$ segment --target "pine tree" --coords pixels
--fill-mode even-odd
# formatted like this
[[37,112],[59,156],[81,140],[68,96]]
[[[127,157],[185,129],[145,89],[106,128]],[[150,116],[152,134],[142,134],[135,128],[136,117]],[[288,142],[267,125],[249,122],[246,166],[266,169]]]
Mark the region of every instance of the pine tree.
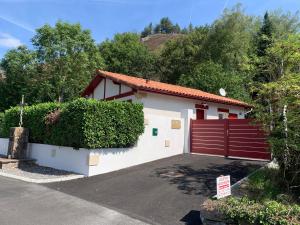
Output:
[[272,45],[273,41],[272,37],[274,32],[274,27],[272,22],[270,19],[268,12],[266,12],[264,16],[263,24],[258,33],[256,43],[257,43],[256,50],[257,58],[258,56],[257,72],[253,79],[254,81],[261,82],[270,82],[271,80],[270,75],[267,70],[268,66],[268,61],[266,60],[266,56],[268,48]]
[[144,37],[146,37],[152,34],[153,30],[153,26],[151,22],[149,25],[145,27],[143,31],[142,30],[141,35],[142,39]]
[[257,54],[259,57],[267,55],[266,54],[266,50],[272,43],[272,37],[274,30],[273,24],[272,23],[269,17],[268,12],[266,12],[264,16],[263,24],[258,33],[257,42]]

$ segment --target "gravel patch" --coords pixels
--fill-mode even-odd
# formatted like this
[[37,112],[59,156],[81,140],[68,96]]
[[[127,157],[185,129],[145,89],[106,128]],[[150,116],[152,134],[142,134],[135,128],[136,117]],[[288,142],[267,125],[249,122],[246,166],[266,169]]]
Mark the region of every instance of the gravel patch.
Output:
[[62,170],[60,170],[48,167],[41,166],[34,164],[23,164],[18,168],[10,168],[0,169],[0,175],[7,177],[13,178],[29,182],[38,183],[46,183],[62,181],[75,179],[85,177],[82,175]]

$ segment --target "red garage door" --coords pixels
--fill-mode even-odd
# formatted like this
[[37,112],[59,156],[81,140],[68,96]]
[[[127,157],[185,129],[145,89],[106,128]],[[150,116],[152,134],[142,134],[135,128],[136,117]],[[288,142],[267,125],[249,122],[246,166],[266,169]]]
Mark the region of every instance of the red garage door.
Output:
[[191,153],[197,153],[219,155],[226,156],[260,159],[264,159],[271,160],[271,155],[269,151],[265,133],[259,125],[255,125],[251,123],[251,120],[245,119],[230,120],[226,119],[224,120],[191,120]]

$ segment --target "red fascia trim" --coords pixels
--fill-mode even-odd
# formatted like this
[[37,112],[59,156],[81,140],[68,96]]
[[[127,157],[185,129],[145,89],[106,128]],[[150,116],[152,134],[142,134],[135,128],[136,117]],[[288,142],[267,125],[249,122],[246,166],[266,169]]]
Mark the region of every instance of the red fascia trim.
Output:
[[205,109],[205,110],[209,109],[209,106],[206,104],[195,104],[195,108],[198,109]]
[[86,88],[81,95],[83,97],[84,97],[91,94],[91,92],[92,94],[94,90],[101,82],[103,78],[103,77],[96,75],[94,78]]
[[222,112],[229,113],[229,109],[222,108],[218,108],[218,112]]
[[127,92],[117,95],[106,98],[105,100],[113,100],[118,99],[129,96],[134,95],[134,94],[136,91],[137,90],[134,90]]
[[103,99],[106,99],[106,78],[104,78],[104,92]]
[[150,90],[146,88],[138,88],[138,90],[139,90],[152,93],[168,95],[172,96],[181,97],[189,99],[199,100],[204,100],[210,102],[219,103],[224,104],[237,106],[247,108],[251,108],[251,106],[241,105],[243,104],[232,103],[221,101],[221,100],[219,101],[208,98],[204,98],[189,96],[181,94],[176,94],[163,91],[151,90]]

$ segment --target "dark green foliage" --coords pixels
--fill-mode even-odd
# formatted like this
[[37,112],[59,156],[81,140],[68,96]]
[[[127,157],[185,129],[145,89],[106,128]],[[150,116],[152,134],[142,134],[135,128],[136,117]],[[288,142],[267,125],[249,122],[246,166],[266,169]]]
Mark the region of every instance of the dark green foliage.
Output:
[[[138,104],[133,104],[125,102],[105,101],[80,99],[67,103],[62,104],[52,103],[46,103],[25,107],[24,112],[24,127],[28,127],[30,131],[30,142],[49,144],[64,146],[69,146],[77,148],[109,148],[128,147],[133,145],[137,142],[138,138],[144,131],[144,123],[143,106]],[[19,108],[13,108],[5,111],[5,121],[2,127],[4,136],[8,137],[10,127],[17,126],[19,121]]]
[[36,84],[37,73],[36,62],[37,64],[36,54],[25,46],[21,46],[15,49],[8,51],[0,62],[0,66],[5,72],[6,79],[0,79],[0,111],[3,111],[11,106],[17,105],[21,100],[22,93],[24,94],[27,102],[30,103],[34,101],[34,95],[36,86],[32,84]]
[[116,34],[113,40],[107,40],[100,44],[99,49],[101,54],[105,61],[106,66],[105,69],[112,72],[124,73],[125,74],[142,77],[145,77],[149,75],[153,69],[154,63],[154,57],[148,50],[140,41],[139,35],[134,33],[125,33],[123,34]]
[[261,203],[256,202],[245,197],[240,199],[231,197],[224,200],[225,201],[220,201],[217,205],[220,211],[225,215],[227,219],[231,220],[235,224],[243,224],[266,225],[298,225],[300,222],[300,206],[296,205],[287,205],[274,201],[268,201]]
[[[181,28],[177,22],[175,25],[174,25],[172,21],[167,17],[162,17],[164,18],[161,18],[160,22],[153,27],[153,24],[151,23],[147,26],[144,29],[141,33],[141,38],[146,37],[152,34],[158,34],[163,33],[161,34],[181,33]],[[192,30],[185,28],[184,29],[182,33],[187,33]]]
[[220,64],[218,64],[208,61],[197,65],[193,71],[189,74],[184,74],[180,77],[179,84],[184,86],[191,87],[197,89],[204,90],[211,93],[219,94],[219,88],[225,88],[227,93],[227,97],[235,98],[247,101],[251,100],[247,93],[245,83],[247,83],[247,80],[235,72],[233,71],[228,71],[224,70]]
[[270,46],[272,42],[272,38],[274,31],[274,27],[272,21],[270,20],[268,12],[266,12],[264,16],[263,24],[258,33],[257,42],[257,54],[260,58],[260,56],[264,56],[266,53],[266,49]]
[[82,29],[81,24],[71,24],[64,22],[58,21],[53,28],[47,24],[37,30],[36,34],[32,39],[32,43],[36,50],[37,58],[41,67],[41,73],[43,73],[44,79],[39,82],[41,86],[39,90],[42,96],[47,96],[49,101],[57,100],[62,101],[68,101],[78,97],[91,79],[95,70],[103,67],[103,60],[100,55],[94,40],[92,39],[90,30]]
[[152,34],[153,30],[153,26],[151,22],[149,25],[145,27],[143,31],[142,30],[141,35],[142,39],[144,37],[146,37]]
[[171,41],[167,42],[164,48],[163,48],[159,57],[158,64],[159,74],[161,74],[161,80],[168,83],[177,84],[182,74],[190,74],[193,70],[196,65],[202,61],[205,60],[206,56],[204,49],[203,50],[207,37],[209,31],[209,27],[199,27],[194,31],[187,35]]
[[[48,143],[47,139],[49,135],[49,131],[46,126],[45,119],[46,115],[55,110],[62,107],[62,105],[58,103],[42,103],[37,105],[27,106],[24,107],[23,122],[23,126],[29,128],[30,136],[30,142],[37,143]],[[3,136],[9,137],[9,133],[10,127],[15,127],[19,126],[20,112],[19,107],[15,107],[5,111],[4,122],[2,128]]]
[[68,101],[78,97],[91,79],[95,70],[103,67],[103,60],[93,39],[89,30],[82,29],[81,24],[71,24],[59,21],[53,27],[49,25],[45,25],[37,30],[35,35],[32,40],[35,50],[29,50],[26,46],[21,46],[16,49],[9,50],[0,61],[0,67],[5,73],[5,80],[0,76],[0,112],[12,106],[16,106],[20,101],[22,95],[25,95],[25,101],[30,104],[59,100]]

